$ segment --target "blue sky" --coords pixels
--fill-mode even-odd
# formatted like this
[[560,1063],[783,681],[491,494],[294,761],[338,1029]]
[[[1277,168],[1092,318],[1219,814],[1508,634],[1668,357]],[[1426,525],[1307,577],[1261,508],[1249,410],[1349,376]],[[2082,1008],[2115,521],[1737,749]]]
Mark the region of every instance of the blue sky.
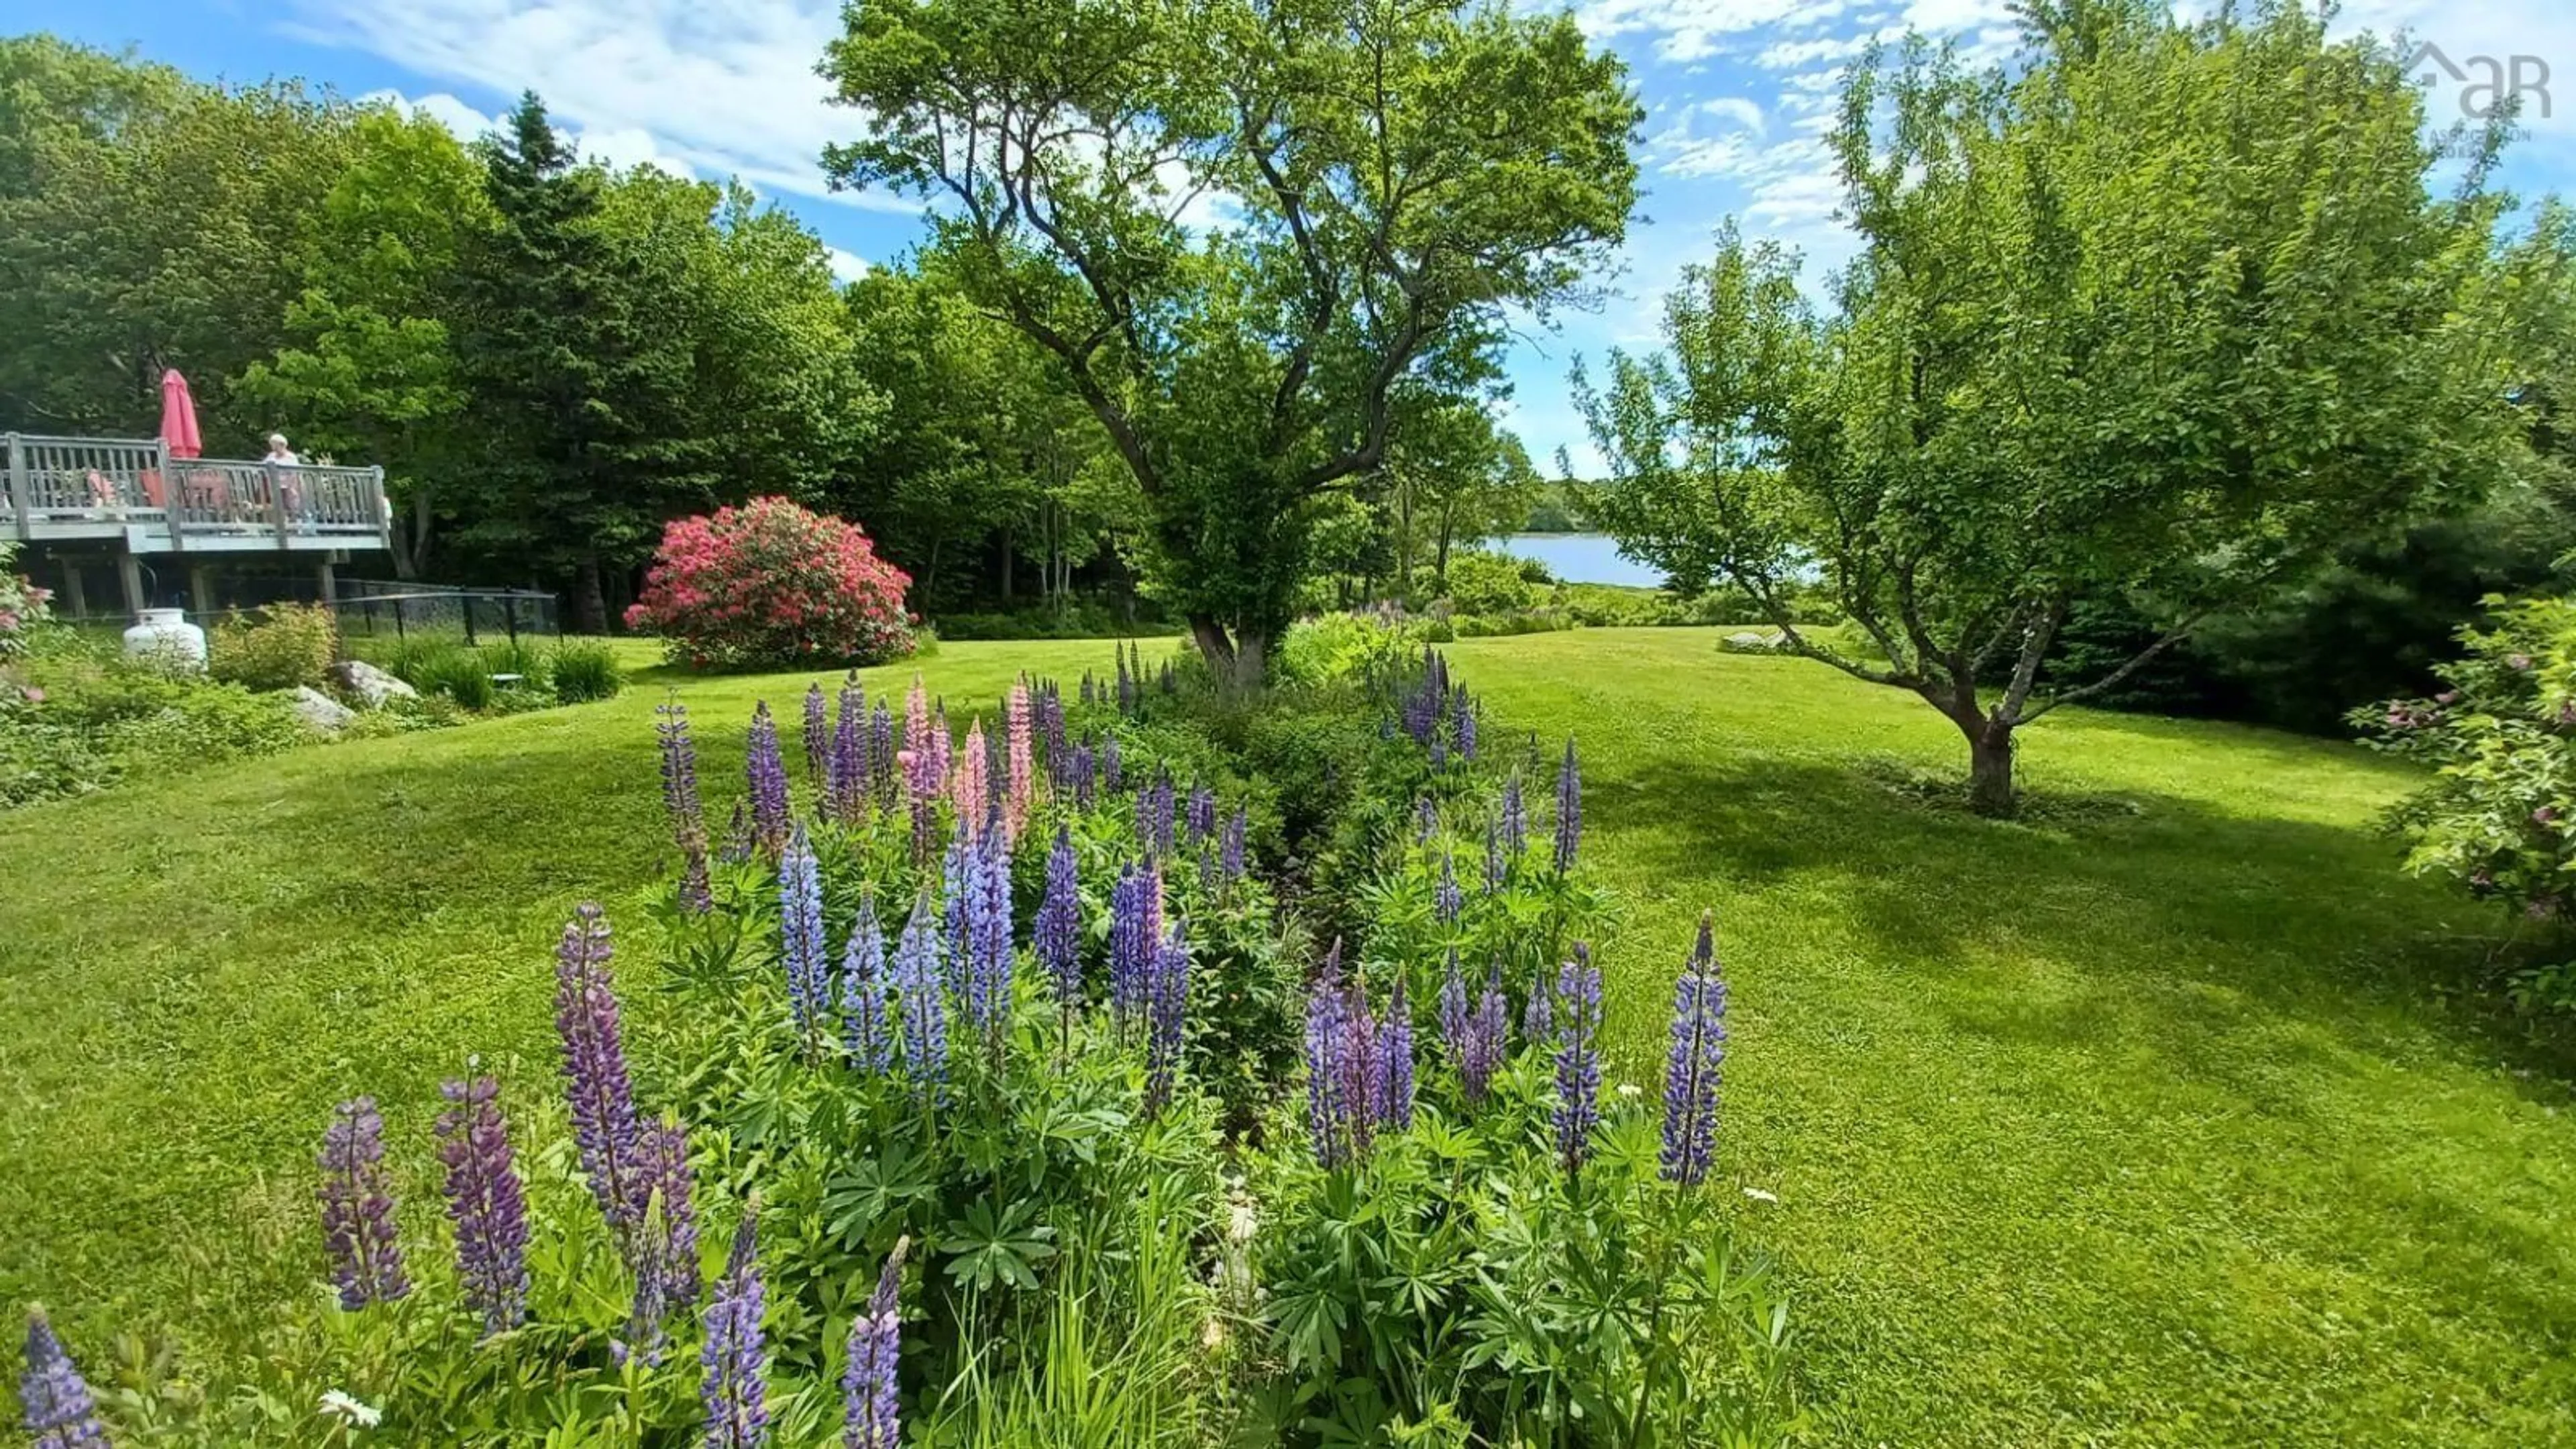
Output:
[[[851,115],[829,105],[812,65],[838,21],[839,0],[12,0],[10,29],[43,29],[107,48],[126,48],[212,80],[298,75],[353,95],[388,94],[472,135],[527,87],[538,90],[587,151],[620,165],[646,161],[708,179],[736,175],[819,231],[845,275],[901,254],[918,235],[917,213],[898,198],[828,194],[814,159],[826,142],[853,134]],[[2004,0],[1579,0],[1574,10],[1592,36],[1626,56],[1646,107],[1643,211],[1605,305],[1513,343],[1508,418],[1543,465],[1564,444],[1582,471],[1593,457],[1565,395],[1571,358],[1652,341],[1656,302],[1683,265],[1704,255],[1712,227],[1733,214],[1748,235],[1776,237],[1805,253],[1812,274],[1849,255],[1818,133],[1829,119],[1836,68],[1869,37],[1918,29],[1988,51],[2009,41]],[[2576,189],[2576,7],[2563,0],[2488,0],[2471,8],[2423,0],[2354,0],[2342,9],[2339,28],[2414,32],[2440,47],[2472,86],[2485,74],[2471,57],[2523,57],[2521,77],[2559,76],[2546,116],[2527,98],[2528,135],[2516,146],[2506,179],[2525,194]],[[2465,86],[2427,62],[2437,114],[2457,109]]]

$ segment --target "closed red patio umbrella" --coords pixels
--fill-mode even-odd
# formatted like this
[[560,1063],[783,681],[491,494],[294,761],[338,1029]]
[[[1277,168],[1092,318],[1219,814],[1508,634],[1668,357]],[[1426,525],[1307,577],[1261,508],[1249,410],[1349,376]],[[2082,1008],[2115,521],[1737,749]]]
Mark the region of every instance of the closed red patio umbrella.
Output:
[[[186,378],[175,369],[165,369],[161,378],[163,402],[159,433],[169,457],[176,459],[195,459],[201,455],[201,439],[192,395]],[[167,507],[174,503],[162,479],[156,475],[147,477],[146,493],[153,505]]]

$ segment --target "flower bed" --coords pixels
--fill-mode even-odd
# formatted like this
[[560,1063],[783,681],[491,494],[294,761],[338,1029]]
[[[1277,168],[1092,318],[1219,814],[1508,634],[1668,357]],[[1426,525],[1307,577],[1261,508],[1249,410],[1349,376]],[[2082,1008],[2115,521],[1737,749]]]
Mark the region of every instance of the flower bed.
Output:
[[[1653,1444],[1778,1441],[1789,1419],[1782,1317],[1759,1256],[1736,1248],[1709,1176],[1726,1001],[1708,928],[1681,964],[1662,1113],[1602,1089],[1600,977],[1583,943],[1603,905],[1581,877],[1580,783],[1572,745],[1556,760],[1542,829],[1534,759],[1494,760],[1473,702],[1436,659],[1372,671],[1338,706],[1384,713],[1335,772],[1344,797],[1325,875],[1281,876],[1294,813],[1176,680],[1130,664],[1073,692],[1023,679],[998,720],[955,735],[937,701],[810,693],[788,741],[765,704],[753,716],[741,803],[710,828],[686,710],[662,711],[662,781],[680,873],[653,911],[667,959],[619,966],[607,915],[585,906],[557,951],[561,1103],[508,1122],[490,1077],[454,1081],[434,1134],[389,1134],[371,1101],[343,1103],[322,1133],[320,1207],[331,1304],[282,1329],[266,1381],[157,1424],[158,1442],[520,1442],[560,1425],[571,1443],[823,1444],[1327,1442]],[[451,1226],[436,1242],[397,1230],[394,1163],[432,1151]],[[43,1324],[45,1358],[26,1400],[58,1432],[95,1411]],[[656,993],[649,1028],[625,1020],[639,990]],[[131,1395],[110,1410],[126,1429],[152,1411]]]

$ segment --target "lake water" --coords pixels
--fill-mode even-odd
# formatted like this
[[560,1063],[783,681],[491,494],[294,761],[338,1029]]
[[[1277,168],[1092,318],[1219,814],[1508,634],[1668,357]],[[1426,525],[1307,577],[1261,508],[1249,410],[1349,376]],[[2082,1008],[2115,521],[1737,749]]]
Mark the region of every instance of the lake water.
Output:
[[1618,555],[1615,539],[1599,534],[1521,534],[1501,539],[1493,546],[1513,556],[1538,560],[1560,581],[1647,587],[1659,587],[1664,580],[1658,571]]

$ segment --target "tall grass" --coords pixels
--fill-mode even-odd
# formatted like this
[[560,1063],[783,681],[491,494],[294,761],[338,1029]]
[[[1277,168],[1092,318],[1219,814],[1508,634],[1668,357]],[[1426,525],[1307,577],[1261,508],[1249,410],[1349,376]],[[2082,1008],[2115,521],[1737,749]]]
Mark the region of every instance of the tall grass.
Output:
[[966,1344],[966,1366],[926,1411],[928,1442],[968,1449],[1153,1449],[1225,1442],[1228,1427],[1222,1399],[1224,1347],[1231,1339],[1212,1291],[1189,1273],[1189,1247],[1172,1228],[1188,1215],[1167,1209],[1160,1190],[1148,1187],[1130,1220],[1083,1233],[1087,1241],[1061,1255],[1066,1270],[1053,1290],[1010,1333]]

